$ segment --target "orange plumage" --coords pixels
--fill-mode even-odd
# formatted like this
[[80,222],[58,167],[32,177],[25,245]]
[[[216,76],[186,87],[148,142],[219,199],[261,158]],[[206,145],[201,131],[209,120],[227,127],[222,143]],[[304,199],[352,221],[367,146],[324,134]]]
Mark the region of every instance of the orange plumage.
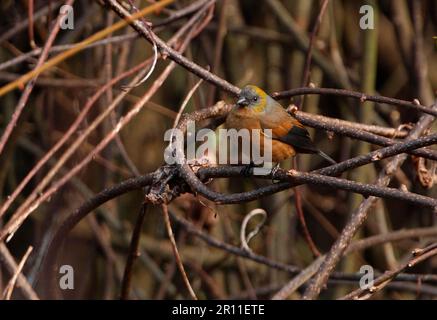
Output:
[[[280,162],[293,156],[297,153],[317,153],[323,157],[331,163],[336,163],[330,157],[315,147],[310,137],[308,132],[302,124],[285,110],[281,105],[259,88],[255,86],[250,85],[243,88],[240,94],[236,105],[228,115],[226,121],[226,127],[238,130],[243,129],[247,129],[251,130],[256,129],[264,130],[271,129],[271,137],[268,137],[267,142],[272,144],[272,162]],[[263,139],[260,139],[260,145],[261,153],[264,150]]]

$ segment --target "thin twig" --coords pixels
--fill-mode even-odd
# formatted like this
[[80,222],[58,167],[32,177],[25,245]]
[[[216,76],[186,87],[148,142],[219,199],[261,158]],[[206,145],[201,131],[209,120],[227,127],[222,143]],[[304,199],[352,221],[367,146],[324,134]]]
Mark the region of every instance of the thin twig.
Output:
[[297,186],[293,188],[294,192],[294,200],[298,219],[299,219],[304,235],[304,237],[314,257],[319,257],[321,254],[313,240],[307,226],[302,206],[302,197],[300,191]]
[[[356,211],[353,212],[348,222],[344,228],[340,236],[331,248],[320,268],[318,272],[306,290],[303,297],[305,299],[315,299],[325,285],[330,275],[341,258],[360,226],[363,224],[367,217],[370,209],[376,202],[379,199],[374,197],[369,197],[362,202]],[[400,154],[390,161],[380,173],[375,183],[376,186],[384,186],[388,185],[394,173],[402,164],[406,158],[406,154]],[[427,115],[423,115],[407,137],[408,140],[416,139],[432,124],[434,117]],[[437,110],[437,101],[432,109]]]
[[[181,117],[185,109],[185,108],[197,89],[202,84],[203,80],[204,79],[200,79],[193,87],[188,93],[182,103],[180,107],[176,117],[173,124],[173,128],[175,128],[178,124]],[[170,142],[172,140],[171,138]]]
[[[15,274],[18,267],[13,257],[4,243],[0,243],[0,260],[5,268],[12,276]],[[39,300],[38,296],[30,284],[25,276],[21,273],[19,273],[17,279],[18,287],[21,291],[24,297],[30,300]]]
[[[93,121],[87,128],[74,142],[65,152],[63,156],[59,159],[57,164],[47,173],[31,194],[16,211],[13,216],[20,215],[25,209],[29,207],[30,203],[36,199],[37,195],[43,191],[59,169],[69,158],[85,139],[112,111],[117,105],[127,94],[132,88],[128,88],[116,97],[112,104],[106,108],[104,112]],[[11,197],[10,196],[0,210],[0,217],[3,215],[12,202],[30,180],[43,165],[67,140],[74,132],[97,99],[112,85],[126,76],[139,69],[144,64],[140,64],[138,68],[134,68],[114,79],[99,90],[88,102],[86,106],[69,129],[62,139],[60,139],[57,143],[38,163],[20,184]],[[199,17],[203,12],[201,9],[196,15],[169,40],[169,44],[174,44],[190,27]],[[130,82],[129,87],[140,80],[141,75],[138,75],[134,80]],[[135,114],[131,112],[128,117],[133,117]],[[141,101],[140,99],[136,105]],[[117,128],[117,125],[113,127]]]
[[151,13],[158,9],[168,5],[175,0],[161,0],[160,2],[150,5],[139,12],[128,17],[124,20],[118,22],[108,28],[102,30],[87,38],[72,48],[64,52],[49,60],[39,67],[23,75],[18,79],[0,88],[0,97],[29,81],[43,72],[47,70],[84,49],[90,44],[116,31],[130,23],[130,19],[136,19],[140,17]]
[[[164,81],[175,68],[175,63],[171,62],[164,70],[160,76],[154,81],[150,88],[125,116],[120,119],[115,128],[111,130],[95,148],[91,153],[90,153],[65,176],[54,182],[50,188],[36,199],[33,204],[22,205],[8,222],[8,223],[0,232],[0,238],[3,239],[9,234],[9,239],[13,236],[14,232],[29,215],[42,203],[48,199],[61,187],[66,183],[97,155],[114,137],[118,135],[119,131],[133,119],[161,86]],[[113,104],[104,111],[85,131],[89,133],[100,122],[108,115],[110,114],[117,104],[128,92],[124,92],[114,100]],[[192,36],[190,31],[187,37],[181,45],[180,50],[185,50]],[[75,145],[79,142],[80,138],[75,141]],[[192,23],[196,23],[197,19],[194,19]],[[55,171],[52,168],[51,172]],[[71,147],[69,151],[71,154]],[[46,177],[44,180],[47,181]]]
[[407,262],[403,263],[397,268],[391,271],[388,271],[379,277],[374,280],[373,285],[367,288],[361,288],[356,290],[339,299],[341,300],[348,300],[352,299],[359,300],[363,300],[371,298],[375,293],[381,290],[385,287],[392,281],[393,281],[398,274],[405,271],[405,270],[410,269],[420,263],[437,255],[436,243],[426,248],[413,250],[411,258]]
[[145,201],[142,205],[139,213],[133,230],[127,258],[122,281],[120,299],[125,300],[129,299],[129,295],[131,287],[132,277],[133,265],[135,261],[140,255],[139,246],[142,228],[145,218],[147,210],[147,204]]
[[[311,66],[312,52],[315,40],[320,27],[321,23],[323,17],[329,2],[329,0],[323,0],[322,4],[319,11],[316,21],[310,36],[308,48],[306,54],[305,62],[302,76],[301,87],[305,87],[309,85],[311,71],[310,70]],[[301,98],[296,104],[298,108],[304,105]]]
[[10,300],[16,282],[18,277],[22,270],[29,256],[33,249],[33,247],[29,246],[18,265],[14,274],[5,288],[3,294],[3,299],[6,300]]
[[[206,81],[211,83],[234,95],[238,95],[240,91],[239,88],[222,79],[216,75],[201,67],[197,64],[189,60],[166,44],[165,42],[152,32],[153,36],[153,40],[148,30],[139,22],[131,19],[129,21],[134,29],[141,34],[144,38],[150,42],[155,41],[162,54],[166,55],[171,59],[192,73],[198,76]],[[128,19],[130,15],[119,3],[114,0],[105,0],[106,3],[120,16],[125,19]]]
[[[22,112],[25,107],[36,82],[38,74],[35,74],[35,77],[32,77],[25,87],[12,116],[5,129],[0,139],[0,154],[1,154],[13,130],[16,126],[18,120]],[[64,14],[59,14],[53,28],[50,33],[39,58],[34,70],[38,70],[44,63],[48,56],[49,50],[54,42],[57,35],[60,29],[60,22]],[[74,0],[69,0],[65,3],[68,5],[72,5],[74,2]],[[0,90],[1,93],[1,87]]]
[[164,217],[167,233],[169,237],[177,265],[181,273],[183,280],[190,295],[193,300],[198,300],[198,299],[190,283],[186,273],[178,250],[172,229],[169,216],[168,209],[166,204],[164,204],[161,206]]
[[432,115],[437,116],[437,110],[434,110],[430,107],[425,106],[420,104],[419,100],[408,101],[387,97],[375,95],[368,95],[364,93],[348,90],[343,89],[327,88],[319,88],[305,87],[303,88],[297,88],[285,91],[272,93],[272,95],[275,99],[279,99],[290,98],[294,96],[314,94],[321,95],[331,95],[344,97],[348,97],[358,99],[362,102],[369,101],[403,107],[414,109],[418,111]]
[[[97,100],[110,87],[124,78],[129,76],[143,68],[150,61],[146,59],[146,61],[138,65],[114,78],[102,87],[89,99],[87,103],[81,111],[81,112],[62,137],[37,163],[22,180],[14,190],[14,192],[9,196],[7,198],[0,208],[0,218],[4,215],[6,211],[24,188],[37,173],[68,140],[72,136]],[[42,190],[45,186],[44,179],[35,190]],[[49,181],[48,177],[56,173],[56,168],[53,171],[45,176],[45,180]],[[57,166],[62,167],[62,164]],[[32,199],[32,196],[28,197]]]
[[[28,18],[24,18],[26,19],[20,19],[20,22],[17,23],[11,28],[0,36],[0,44],[7,40],[8,40],[21,31],[26,28],[29,24],[30,23]],[[63,0],[58,0],[53,2],[49,5],[45,6],[33,14],[33,18],[34,22],[35,22],[49,13],[53,10],[58,8],[57,7],[62,3]]]
[[325,256],[320,256],[309,265],[309,266],[304,269],[278,291],[271,299],[274,300],[284,300],[291,296],[295,291],[312,277],[317,271],[322,263]]
[[[240,239],[242,248],[249,251],[252,251],[249,246],[248,244],[251,239],[258,234],[260,230],[264,224],[267,218],[267,214],[265,210],[260,208],[256,208],[248,213],[244,218],[241,225],[240,234]],[[262,219],[251,232],[247,235],[246,234],[246,230],[248,222],[256,215],[261,215]]]

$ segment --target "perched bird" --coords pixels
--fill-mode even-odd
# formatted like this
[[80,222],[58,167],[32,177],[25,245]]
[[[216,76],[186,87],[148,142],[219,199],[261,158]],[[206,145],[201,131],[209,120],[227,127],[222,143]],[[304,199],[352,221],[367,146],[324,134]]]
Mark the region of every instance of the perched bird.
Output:
[[271,140],[272,148],[272,161],[277,163],[294,156],[298,153],[318,154],[334,165],[336,163],[333,159],[317,148],[312,141],[308,132],[304,126],[284,109],[280,104],[258,87],[253,85],[248,85],[242,89],[235,106],[228,115],[226,121],[226,127],[229,129],[233,128],[239,130],[244,128],[249,130],[258,129],[262,130],[271,129],[271,137],[266,137]]

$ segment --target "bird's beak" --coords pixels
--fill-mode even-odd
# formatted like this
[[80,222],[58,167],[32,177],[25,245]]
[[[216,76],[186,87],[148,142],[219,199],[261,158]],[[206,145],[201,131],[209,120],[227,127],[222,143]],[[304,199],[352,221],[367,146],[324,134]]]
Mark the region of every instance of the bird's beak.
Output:
[[242,106],[247,106],[248,104],[248,100],[244,97],[240,97],[237,101],[237,105]]

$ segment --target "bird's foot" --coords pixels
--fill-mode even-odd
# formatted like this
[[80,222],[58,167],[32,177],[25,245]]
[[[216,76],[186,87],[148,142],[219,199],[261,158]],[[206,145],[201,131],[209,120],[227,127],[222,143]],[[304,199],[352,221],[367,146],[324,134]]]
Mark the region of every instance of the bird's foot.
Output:
[[274,177],[277,172],[280,168],[280,164],[278,163],[272,168],[270,173],[272,182],[274,182]]
[[253,173],[253,167],[255,166],[253,162],[252,161],[247,165],[245,165],[243,169],[241,171],[241,175],[245,177],[248,177],[252,175]]

